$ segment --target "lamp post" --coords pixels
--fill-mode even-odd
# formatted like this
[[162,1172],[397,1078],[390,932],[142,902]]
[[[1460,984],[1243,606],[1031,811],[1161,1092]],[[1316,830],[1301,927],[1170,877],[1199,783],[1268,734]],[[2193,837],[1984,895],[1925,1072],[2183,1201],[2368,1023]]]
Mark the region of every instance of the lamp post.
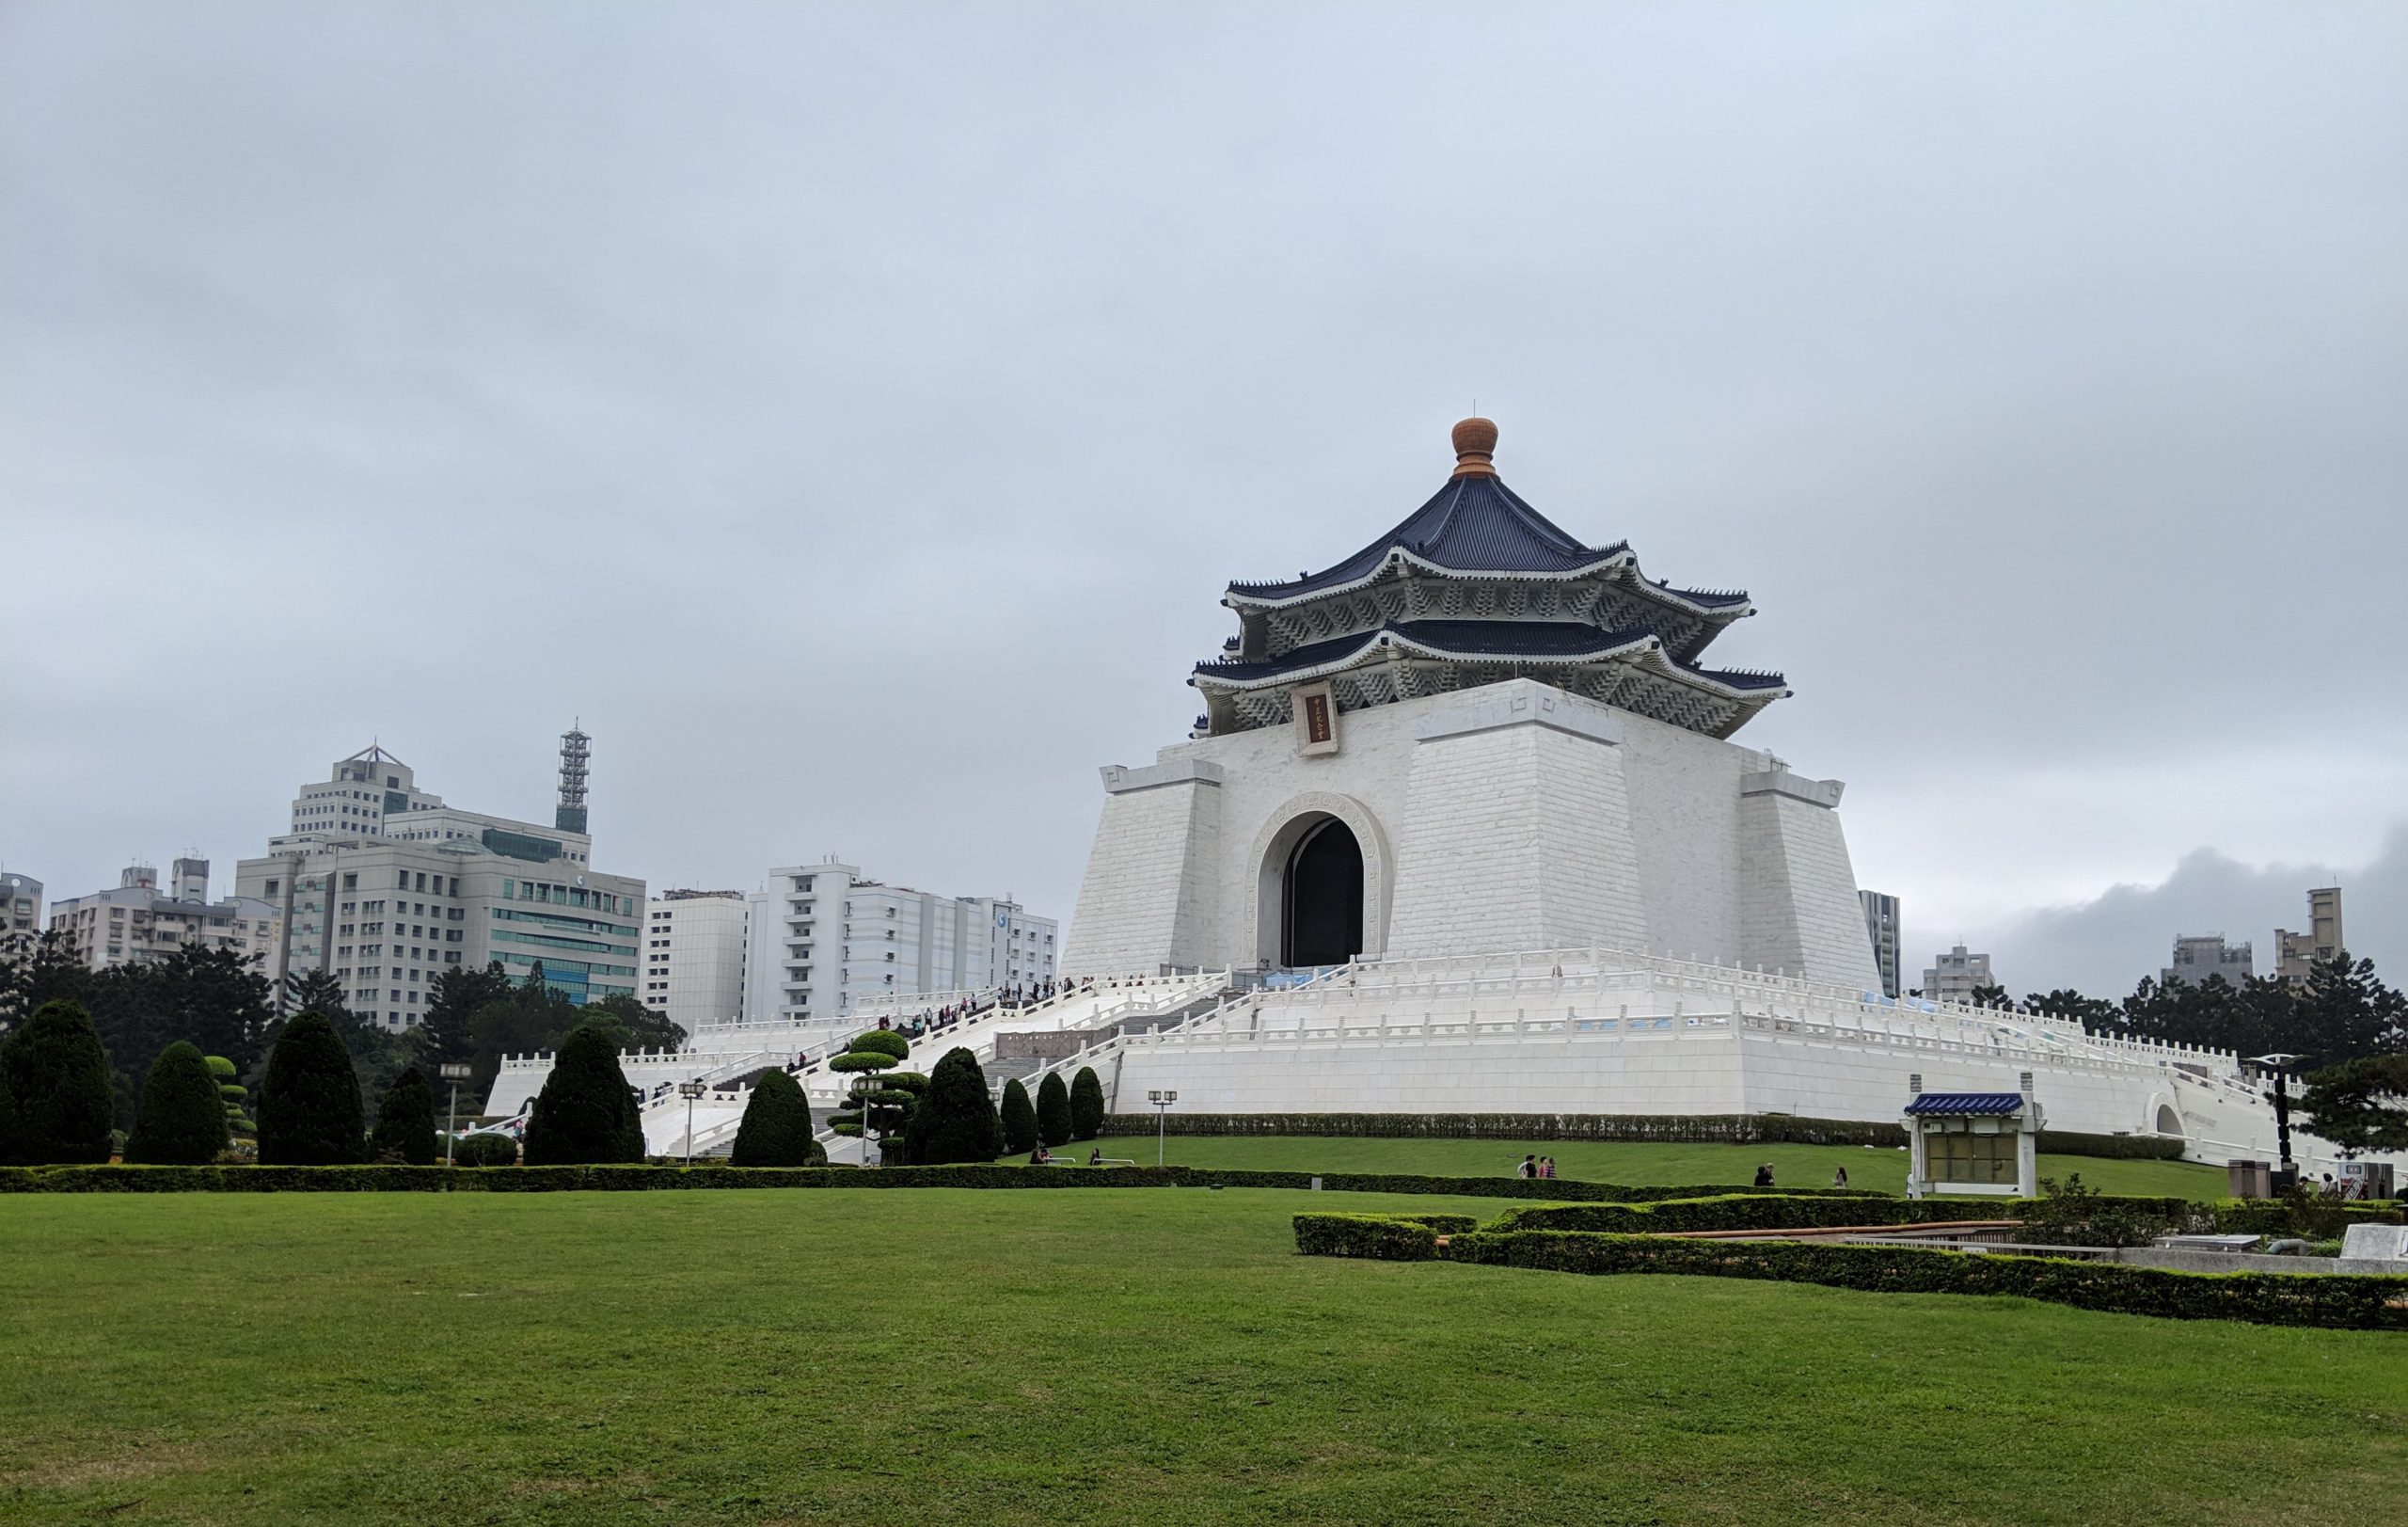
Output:
[[445,1166],[453,1166],[453,1148],[456,1137],[457,1093],[459,1083],[471,1077],[472,1066],[463,1062],[442,1062],[438,1068],[438,1076],[450,1084],[450,1102],[446,1135]]
[[2286,1068],[2303,1058],[2300,1054],[2277,1052],[2250,1058],[2253,1063],[2266,1066],[2273,1070],[2274,1077],[2274,1102],[2278,1140],[2278,1171],[2288,1177],[2293,1174]]
[[1149,1101],[1158,1109],[1158,1168],[1164,1165],[1167,1107],[1177,1101],[1179,1093],[1174,1090],[1149,1090]]
[[704,1094],[706,1090],[705,1084],[697,1079],[682,1081],[677,1084],[677,1092],[688,1102],[687,1128],[685,1139],[685,1162],[688,1167],[691,1166],[693,1157],[692,1121],[694,1101]]

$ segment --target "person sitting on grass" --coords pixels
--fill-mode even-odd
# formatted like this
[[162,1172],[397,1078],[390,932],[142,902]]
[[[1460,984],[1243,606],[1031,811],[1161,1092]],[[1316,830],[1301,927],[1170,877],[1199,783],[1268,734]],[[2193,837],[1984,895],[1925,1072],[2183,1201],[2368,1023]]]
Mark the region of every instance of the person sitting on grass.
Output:
[[1848,1185],[1848,1178],[1846,1169],[1843,1164],[1836,1170],[1831,1185],[1835,1189],[1846,1189]]
[[1526,1155],[1523,1162],[1516,1166],[1515,1176],[1521,1179],[1529,1179],[1538,1176],[1535,1153]]
[[1769,1163],[1758,1166],[1752,1185],[1757,1187],[1771,1187],[1775,1185],[1773,1169]]
[[1054,1159],[1046,1147],[1041,1144],[1033,1150],[1028,1164],[1034,1166],[1046,1166],[1054,1164]]
[[1101,1166],[1103,1159],[1101,1153],[1100,1146],[1092,1150],[1088,1165],[1093,1166]]

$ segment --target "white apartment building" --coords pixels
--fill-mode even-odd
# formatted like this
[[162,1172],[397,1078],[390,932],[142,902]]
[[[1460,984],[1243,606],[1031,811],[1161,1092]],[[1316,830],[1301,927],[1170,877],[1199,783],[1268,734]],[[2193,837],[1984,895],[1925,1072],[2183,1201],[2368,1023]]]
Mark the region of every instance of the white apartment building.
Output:
[[270,901],[240,895],[216,903],[209,899],[210,861],[194,856],[173,860],[170,888],[163,894],[153,867],[137,864],[121,872],[119,886],[52,904],[50,929],[65,936],[81,960],[91,968],[160,962],[187,943],[232,950],[244,956],[271,955],[279,938],[279,912]]
[[1964,945],[1958,944],[1949,952],[1935,956],[1935,965],[1925,970],[1919,994],[1927,999],[1967,1002],[1978,989],[1998,985],[1992,976],[1989,954],[1970,953]]
[[745,893],[734,891],[666,890],[647,904],[638,998],[649,1009],[694,1034],[704,1027],[743,1021],[751,911]]
[[1058,968],[1059,928],[1055,919],[1034,916],[1009,897],[944,897],[863,878],[859,868],[832,859],[818,864],[771,869],[766,889],[748,899],[752,911],[746,1010],[747,1022],[797,1022],[843,1016],[863,996],[982,991],[1003,986],[1036,986],[1054,979]]
[[18,947],[30,944],[38,938],[43,926],[43,883],[26,875],[0,872],[0,949]]
[[[326,779],[302,786],[293,802],[293,830],[270,839],[270,852],[238,865],[237,890],[282,908],[285,933],[269,962],[271,976],[325,969],[341,980],[355,1010],[397,1029],[421,1021],[432,984],[445,969],[498,962],[515,978],[542,965],[547,985],[578,1005],[608,994],[636,995],[644,901],[642,880],[593,871],[588,834],[453,808],[416,786],[412,770],[378,746],[334,762]],[[581,735],[576,805],[564,798],[555,821],[583,822]]]

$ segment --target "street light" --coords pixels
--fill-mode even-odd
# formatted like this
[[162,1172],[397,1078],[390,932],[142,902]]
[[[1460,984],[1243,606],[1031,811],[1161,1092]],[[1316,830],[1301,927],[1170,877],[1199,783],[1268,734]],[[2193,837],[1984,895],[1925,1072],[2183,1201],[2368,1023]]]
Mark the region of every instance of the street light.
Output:
[[1177,1101],[1179,1093],[1175,1090],[1150,1090],[1148,1095],[1149,1102],[1158,1108],[1158,1168],[1164,1165],[1164,1134],[1166,1130],[1166,1108]]
[[2279,1171],[2287,1175],[2293,1175],[2288,1097],[2285,1068],[2304,1058],[2299,1054],[2278,1052],[2251,1058],[2252,1063],[2269,1067],[2274,1074],[2274,1101],[2278,1137]]
[[688,1101],[685,1162],[690,1168],[693,1158],[692,1118],[694,1101],[706,1091],[705,1084],[699,1080],[688,1080],[677,1083],[677,1092]]
[[450,1105],[447,1125],[445,1162],[447,1167],[453,1166],[453,1147],[456,1137],[457,1092],[460,1082],[469,1079],[472,1074],[472,1066],[463,1062],[442,1062],[438,1068],[439,1077],[450,1084]]

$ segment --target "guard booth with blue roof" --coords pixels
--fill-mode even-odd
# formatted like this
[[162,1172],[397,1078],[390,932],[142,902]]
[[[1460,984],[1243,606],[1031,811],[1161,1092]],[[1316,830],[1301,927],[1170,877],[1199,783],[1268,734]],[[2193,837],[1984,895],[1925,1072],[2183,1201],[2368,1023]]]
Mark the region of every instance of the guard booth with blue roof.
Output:
[[2032,1094],[2032,1074],[2023,1073],[2019,1092],[1945,1092],[1923,1090],[1919,1074],[1909,1081],[1914,1093],[1903,1117],[1909,1137],[1910,1157],[1908,1192],[1912,1200],[1931,1195],[1989,1195],[2029,1198],[2036,1195],[2036,1144],[2043,1112]]

